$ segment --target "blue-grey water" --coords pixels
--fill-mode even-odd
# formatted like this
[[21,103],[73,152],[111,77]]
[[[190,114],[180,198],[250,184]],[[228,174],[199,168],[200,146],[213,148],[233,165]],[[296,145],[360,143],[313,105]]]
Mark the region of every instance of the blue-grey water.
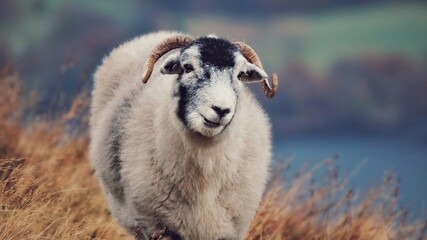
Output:
[[427,215],[427,144],[413,139],[395,136],[396,137],[348,136],[342,136],[324,137],[305,136],[303,137],[290,137],[276,142],[274,149],[275,159],[291,159],[291,168],[294,172],[305,164],[313,165],[321,161],[338,156],[337,162],[340,167],[340,174],[345,175],[351,172],[357,172],[350,179],[350,187],[355,187],[361,193],[365,192],[370,188],[381,183],[386,171],[391,171],[401,179],[400,198],[401,203],[415,215]]

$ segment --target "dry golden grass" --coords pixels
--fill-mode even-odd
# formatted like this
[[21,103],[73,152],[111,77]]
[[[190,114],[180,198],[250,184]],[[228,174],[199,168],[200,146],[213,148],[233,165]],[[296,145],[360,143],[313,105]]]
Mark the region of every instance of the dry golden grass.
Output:
[[[33,120],[24,125],[21,120],[21,112],[26,104],[19,96],[20,92],[18,77],[9,66],[0,72],[0,82],[3,92],[0,98],[0,239],[133,239],[113,221],[107,209],[105,201],[88,162],[87,152],[88,140],[87,134],[70,134],[69,123],[72,119],[78,119],[82,129],[86,129],[87,121],[83,116],[87,116],[88,98],[83,95],[76,99],[69,112],[64,113],[61,118],[53,120]],[[387,177],[380,186],[359,201],[355,201],[355,194],[353,190],[346,190],[345,180],[341,180],[336,177],[336,168],[331,167],[326,183],[318,184],[312,181],[312,176],[317,166],[288,182],[278,180],[272,183],[269,191],[266,195],[251,226],[247,239],[314,239],[425,239],[426,223],[421,221],[406,222],[406,212],[397,208],[398,182],[392,177]],[[325,161],[324,166],[331,165]]]

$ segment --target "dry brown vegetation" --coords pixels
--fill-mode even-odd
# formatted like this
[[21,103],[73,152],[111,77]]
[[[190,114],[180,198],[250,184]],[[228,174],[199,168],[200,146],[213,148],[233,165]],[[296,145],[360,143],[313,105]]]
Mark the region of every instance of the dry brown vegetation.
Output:
[[[0,84],[2,91],[0,98],[0,239],[133,239],[114,222],[107,209],[105,200],[89,166],[87,153],[88,139],[87,134],[70,131],[69,122],[77,117],[82,129],[86,129],[87,121],[83,116],[87,116],[88,98],[83,95],[78,97],[70,109],[59,118],[54,120],[32,119],[24,124],[21,115],[28,103],[20,97],[20,88],[17,74],[9,67],[3,69],[0,74]],[[250,229],[247,239],[315,239],[426,239],[426,222],[422,220],[407,222],[407,213],[398,207],[397,197],[398,191],[398,181],[390,175],[375,189],[357,201],[355,191],[346,187],[346,181],[337,177],[337,169],[326,160],[322,165],[330,168],[323,184],[312,180],[313,174],[319,166],[304,170],[290,181],[284,181],[277,177],[266,194]],[[284,169],[280,175],[287,174]]]

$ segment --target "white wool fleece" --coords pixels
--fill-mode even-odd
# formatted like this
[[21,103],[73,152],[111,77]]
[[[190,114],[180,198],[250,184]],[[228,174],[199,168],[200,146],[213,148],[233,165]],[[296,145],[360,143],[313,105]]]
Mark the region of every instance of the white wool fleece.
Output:
[[[193,131],[177,118],[178,99],[174,96],[177,90],[177,75],[165,75],[160,72],[160,68],[167,57],[179,51],[174,50],[159,59],[147,84],[140,83],[144,64],[155,45],[178,32],[158,32],[139,37],[121,45],[112,51],[95,73],[94,89],[92,94],[90,160],[108,201],[110,210],[119,223],[140,239],[150,236],[160,228],[165,228],[175,234],[171,239],[208,240],[230,239],[239,240],[244,238],[260,202],[268,177],[268,171],[271,159],[271,128],[268,117],[260,105],[243,83],[237,82],[235,86],[238,90],[238,98],[229,91],[224,91],[212,100],[231,107],[230,119],[225,118],[228,124],[209,138]],[[210,111],[205,118],[214,119],[214,112]],[[214,93],[222,90],[211,88]],[[217,83],[216,87],[221,88],[221,83]],[[211,78],[222,76],[213,74]]]

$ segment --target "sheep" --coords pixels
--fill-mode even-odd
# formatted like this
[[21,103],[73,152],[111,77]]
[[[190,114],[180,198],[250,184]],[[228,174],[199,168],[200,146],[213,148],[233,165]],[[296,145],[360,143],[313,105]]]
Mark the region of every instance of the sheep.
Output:
[[271,157],[271,125],[268,117],[244,82],[261,82],[266,96],[271,97],[277,92],[277,77],[274,73],[271,85],[257,55],[250,46],[242,42],[231,42],[213,35],[197,38],[177,32],[162,31],[141,36],[116,48],[105,58],[95,73],[91,107],[90,154],[91,163],[105,195],[112,214],[119,223],[138,239],[173,239],[236,240],[244,238],[261,200],[268,176]]

